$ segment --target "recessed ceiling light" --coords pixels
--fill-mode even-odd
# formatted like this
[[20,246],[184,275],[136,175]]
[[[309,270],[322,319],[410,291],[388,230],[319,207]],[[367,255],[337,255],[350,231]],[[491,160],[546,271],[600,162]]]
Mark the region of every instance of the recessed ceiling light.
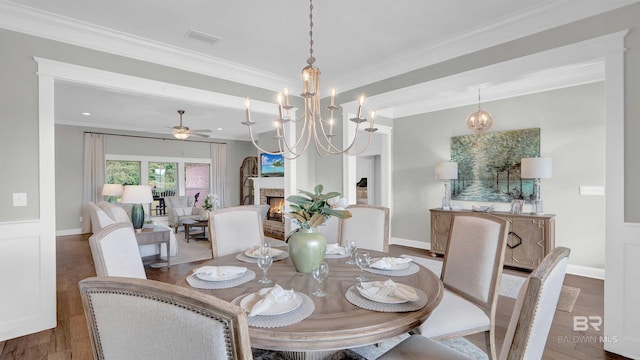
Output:
[[83,112],[82,115],[87,116],[91,116],[91,113],[87,112]]
[[221,127],[217,128],[218,131],[222,131],[223,129],[224,128],[219,128]]

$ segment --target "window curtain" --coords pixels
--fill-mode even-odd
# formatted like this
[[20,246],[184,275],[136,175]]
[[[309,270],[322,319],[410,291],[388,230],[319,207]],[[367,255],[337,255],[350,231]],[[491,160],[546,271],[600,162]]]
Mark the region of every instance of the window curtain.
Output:
[[226,168],[227,164],[226,157],[226,144],[211,144],[211,171],[212,193],[218,195],[219,207],[222,208],[226,207]]
[[87,209],[88,202],[98,203],[102,198],[101,193],[103,185],[106,181],[105,154],[104,135],[99,134],[85,133],[84,140],[84,155],[83,204],[82,202],[83,210],[82,233],[88,233],[92,232],[90,215]]

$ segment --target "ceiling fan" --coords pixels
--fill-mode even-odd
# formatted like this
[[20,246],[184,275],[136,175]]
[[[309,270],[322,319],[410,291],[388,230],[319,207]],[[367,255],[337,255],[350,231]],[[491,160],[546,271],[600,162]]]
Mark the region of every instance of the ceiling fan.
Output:
[[198,130],[190,130],[189,127],[183,126],[182,121],[182,115],[186,112],[183,110],[179,110],[177,111],[180,116],[180,126],[167,127],[172,129],[172,133],[175,138],[183,140],[188,138],[190,136],[209,137],[209,134],[202,134],[206,132],[211,132],[211,130],[204,129]]

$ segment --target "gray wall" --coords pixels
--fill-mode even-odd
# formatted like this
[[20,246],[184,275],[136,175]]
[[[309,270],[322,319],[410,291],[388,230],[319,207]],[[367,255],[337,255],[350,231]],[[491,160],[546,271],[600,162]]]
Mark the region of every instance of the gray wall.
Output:
[[[55,125],[56,135],[56,228],[59,231],[79,229],[82,210],[84,131],[102,132],[112,134],[118,131],[62,125]],[[141,138],[113,135],[106,135],[105,140],[105,153],[111,154],[197,158],[210,158],[210,143],[205,141],[185,141]],[[239,169],[243,159],[247,156],[255,156],[255,150],[249,142],[241,141],[218,140],[211,139],[211,141],[227,143],[227,178],[226,182],[227,196],[227,206],[234,206],[239,204]]]
[[[604,186],[605,165],[604,160],[604,83],[586,85],[498,101],[483,103],[482,108],[494,116],[495,124],[490,132],[530,128],[541,128],[541,155],[553,158],[553,179],[542,179],[542,195],[545,213],[556,214],[556,245],[572,248],[571,264],[604,268],[604,196],[579,196],[579,186]],[[394,193],[392,228],[394,237],[429,242],[430,236],[429,208],[440,207],[444,189],[442,181],[434,180],[434,167],[437,162],[450,159],[450,138],[454,136],[471,134],[464,121],[469,113],[475,110],[475,105],[396,119],[393,134],[393,179]],[[493,203],[497,210],[509,211],[509,203]],[[455,202],[469,209],[478,202]]]

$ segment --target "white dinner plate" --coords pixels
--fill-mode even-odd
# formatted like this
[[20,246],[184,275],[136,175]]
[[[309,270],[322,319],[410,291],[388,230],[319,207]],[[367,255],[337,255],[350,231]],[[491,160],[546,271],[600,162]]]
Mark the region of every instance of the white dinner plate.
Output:
[[[294,310],[300,306],[303,301],[302,297],[294,293],[294,297],[288,301],[279,303],[274,303],[265,311],[258,316],[266,315],[269,316],[283,314]],[[252,293],[243,298],[240,303],[240,306],[248,312],[246,313],[250,313],[252,308],[259,301],[263,298],[257,293]]]
[[[378,296],[370,294],[359,286],[356,286],[356,288],[361,295],[366,298],[372,301],[389,304],[399,304],[409,302],[409,300],[403,299],[398,298],[393,296]],[[416,291],[413,288],[407,285],[396,283],[398,287],[402,287],[406,289]]]
[[370,261],[370,267],[377,269],[386,270],[400,270],[408,268],[410,266],[411,262],[409,262],[401,264],[394,265],[390,267],[386,268],[374,266],[376,261],[377,262],[382,258],[372,258]]
[[243,276],[247,271],[246,267],[243,272],[233,272],[225,274],[218,275],[218,271],[217,266],[203,266],[194,273],[197,278],[201,280],[208,281],[224,281],[236,279]]
[[[247,256],[253,258],[258,258],[257,252],[257,248],[252,248],[243,253]],[[270,250],[270,254],[272,258],[274,258],[282,254],[284,251],[277,249],[271,248]]]

